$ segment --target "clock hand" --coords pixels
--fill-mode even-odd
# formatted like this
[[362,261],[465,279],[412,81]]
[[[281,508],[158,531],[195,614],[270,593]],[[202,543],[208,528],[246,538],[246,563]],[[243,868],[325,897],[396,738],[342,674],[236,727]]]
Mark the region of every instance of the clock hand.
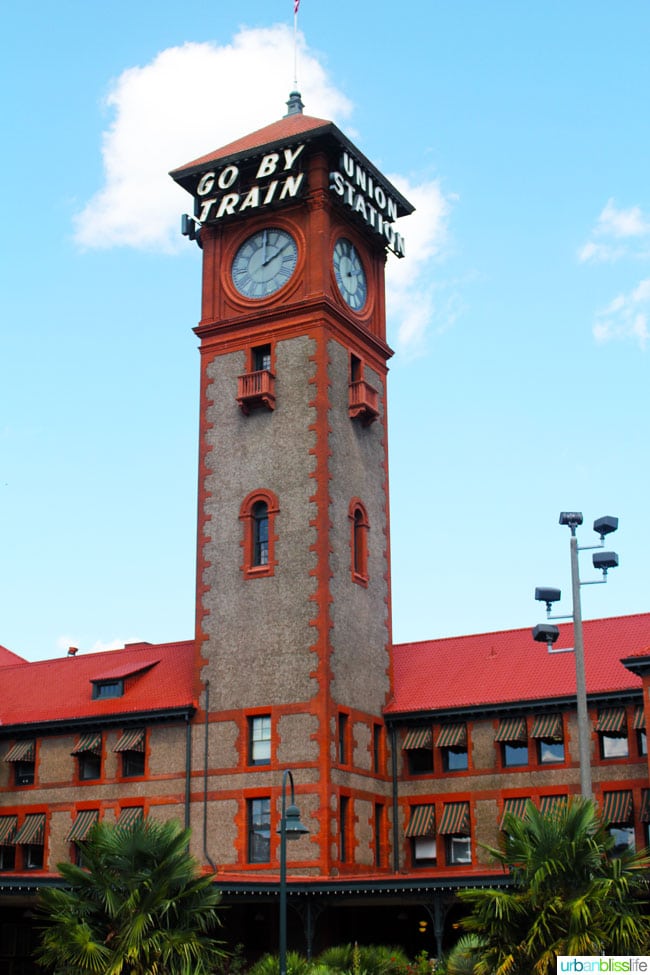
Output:
[[280,248],[268,258],[262,262],[262,267],[266,266],[273,260],[279,256],[285,250],[292,244],[288,243]]
[[263,257],[262,266],[266,266],[266,250],[267,232],[268,231],[264,230],[263,235]]

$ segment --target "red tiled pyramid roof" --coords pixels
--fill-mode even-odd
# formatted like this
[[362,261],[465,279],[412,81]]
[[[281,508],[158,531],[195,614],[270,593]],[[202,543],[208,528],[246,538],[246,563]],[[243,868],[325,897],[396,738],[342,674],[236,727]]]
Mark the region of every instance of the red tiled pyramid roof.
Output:
[[[534,642],[529,628],[394,645],[393,649],[394,695],[385,713],[394,714],[437,710],[441,711],[527,701],[573,697],[575,693],[575,666],[573,653],[548,653],[544,644]],[[629,671],[621,662],[622,658],[650,653],[650,613],[583,622],[587,693],[593,695],[641,688],[641,679]],[[573,623],[559,625],[560,636],[554,650],[573,647]]]
[[0,667],[3,667],[25,662],[25,659],[12,651],[1,645],[0,646]]
[[[174,710],[193,706],[193,676],[194,644],[192,640],[165,644],[139,644],[108,652],[80,654],[44,661],[15,663],[2,668],[0,700],[0,727],[5,728],[13,726],[142,713],[148,711]],[[125,694],[121,697],[92,700],[92,681],[107,679],[111,675],[125,676]]]

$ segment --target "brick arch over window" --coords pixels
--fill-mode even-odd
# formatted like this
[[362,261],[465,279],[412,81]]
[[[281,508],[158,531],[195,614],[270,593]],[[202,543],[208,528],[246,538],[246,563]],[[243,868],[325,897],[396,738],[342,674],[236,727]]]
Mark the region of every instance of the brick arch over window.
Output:
[[275,518],[279,511],[278,500],[274,493],[265,489],[260,489],[250,493],[244,500],[241,506],[239,517],[243,527],[243,536],[242,541],[243,557],[242,570],[246,578],[254,578],[273,575],[276,562],[274,554],[276,537],[275,530]]
[[351,574],[352,580],[360,585],[367,586],[369,577],[368,572],[368,545],[369,521],[366,509],[362,502],[357,498],[353,498],[350,503],[348,516],[350,521]]

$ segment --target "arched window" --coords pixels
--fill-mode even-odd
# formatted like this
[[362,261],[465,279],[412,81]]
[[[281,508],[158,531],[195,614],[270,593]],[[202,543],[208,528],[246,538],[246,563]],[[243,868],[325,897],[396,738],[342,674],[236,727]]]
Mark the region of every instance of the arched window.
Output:
[[349,516],[351,523],[351,573],[353,581],[362,585],[367,585],[368,579],[368,537],[369,525],[366,511],[362,503],[356,498],[350,503]]
[[243,526],[243,562],[242,569],[246,577],[250,578],[274,574],[274,523],[278,508],[277,500],[274,494],[266,490],[258,490],[250,494],[244,501],[240,510],[240,520]]

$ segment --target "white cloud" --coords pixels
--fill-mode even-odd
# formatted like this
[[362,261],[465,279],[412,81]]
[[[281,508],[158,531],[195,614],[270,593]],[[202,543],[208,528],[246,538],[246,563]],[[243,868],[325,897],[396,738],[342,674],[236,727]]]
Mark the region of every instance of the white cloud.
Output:
[[632,339],[638,343],[641,349],[645,349],[650,337],[650,277],[643,280],[627,294],[619,294],[597,317],[592,331],[597,342],[602,343],[614,340]]
[[[150,64],[125,70],[113,84],[106,100],[114,118],[103,138],[104,185],[75,218],[76,241],[84,247],[99,248],[120,245],[167,252],[179,247],[179,214],[190,198],[168,177],[168,171],[283,116],[290,89],[293,63],[293,30],[281,25],[271,28],[239,31],[230,45],[189,43],[162,51]],[[307,114],[333,119],[348,117],[352,110],[351,102],[329,80],[325,71],[299,35],[298,61],[301,91]]]
[[[106,101],[113,118],[103,137],[104,184],[75,218],[76,243],[88,248],[130,247],[170,253],[187,244],[179,234],[180,214],[191,206],[190,198],[168,177],[168,171],[283,116],[291,85],[295,41],[291,28],[281,25],[263,29],[242,29],[228,45],[189,43],[160,52],[149,64],[125,70],[112,85]],[[445,197],[437,180],[415,184],[395,175],[390,178],[417,208],[399,229],[408,242],[406,260],[389,259],[387,273],[389,315],[395,325],[399,347],[418,348],[425,332],[434,322],[439,330],[449,325],[455,314],[434,294],[433,275],[424,271],[431,262],[437,260],[446,241],[450,199]],[[335,85],[299,33],[298,63],[299,85],[307,115],[331,119],[350,133],[350,125],[341,123],[352,114],[352,104]]]
[[617,208],[613,199],[609,199],[601,212],[591,233],[590,240],[579,249],[578,256],[581,263],[611,263],[625,256],[647,256],[646,238],[650,237],[650,221],[643,214],[639,205],[623,209]]

